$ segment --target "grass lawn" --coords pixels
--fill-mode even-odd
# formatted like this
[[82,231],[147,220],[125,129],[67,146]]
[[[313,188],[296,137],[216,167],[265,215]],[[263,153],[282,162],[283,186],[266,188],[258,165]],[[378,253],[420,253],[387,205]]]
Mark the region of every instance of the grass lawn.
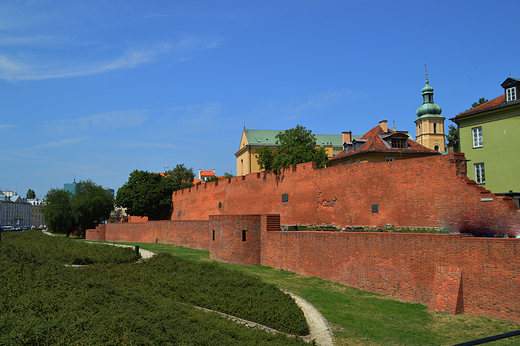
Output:
[[[285,290],[295,293],[312,303],[325,317],[332,327],[337,345],[452,345],[494,335],[520,330],[520,324],[472,315],[454,315],[431,311],[424,305],[403,302],[392,298],[312,277],[307,277],[288,272],[260,266],[245,266],[221,263],[221,265],[256,276]],[[198,261],[211,261],[208,251],[198,250],[162,244],[133,243],[129,245],[138,245],[143,249],[155,252],[168,252],[177,256]],[[520,336],[489,343],[489,345],[520,345]]]

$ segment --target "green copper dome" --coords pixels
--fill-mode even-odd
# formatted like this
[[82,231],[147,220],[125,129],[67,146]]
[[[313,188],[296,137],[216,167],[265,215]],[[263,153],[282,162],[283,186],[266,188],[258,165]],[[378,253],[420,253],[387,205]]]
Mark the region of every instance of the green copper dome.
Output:
[[433,87],[430,86],[428,79],[426,74],[426,85],[422,89],[423,100],[423,104],[417,109],[416,113],[418,117],[425,116],[425,115],[434,116],[432,115],[440,116],[442,111],[441,107],[433,102]]

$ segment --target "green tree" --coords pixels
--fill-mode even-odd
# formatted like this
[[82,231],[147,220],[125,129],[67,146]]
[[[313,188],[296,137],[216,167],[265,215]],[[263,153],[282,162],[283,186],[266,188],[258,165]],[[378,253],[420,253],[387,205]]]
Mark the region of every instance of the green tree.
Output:
[[[166,177],[173,181],[174,187],[174,191],[184,189],[193,186],[193,183],[195,175],[192,168],[189,169],[182,164],[178,164],[173,170],[169,170],[165,172]],[[170,196],[171,198],[171,193]]]
[[28,199],[35,199],[36,197],[35,191],[31,189],[30,188],[27,192],[26,197]]
[[448,146],[452,146],[454,147],[454,151],[457,152],[459,151],[459,134],[458,129],[457,127],[453,125],[449,125],[449,131],[447,135],[446,134],[446,139],[448,143]]
[[474,102],[472,105],[472,108],[474,108],[485,103],[489,101],[490,100],[485,99],[484,97],[480,98],[479,98],[478,102]]
[[271,169],[278,172],[281,168],[300,163],[311,162],[315,162],[318,168],[324,168],[328,163],[328,158],[324,148],[316,148],[316,138],[311,131],[300,125],[295,126],[297,127],[276,134],[276,142],[277,148],[274,152],[270,147],[262,147],[256,154],[260,167],[267,170]]
[[116,205],[126,208],[127,215],[146,216],[151,220],[162,220],[171,218],[172,193],[176,190],[176,184],[183,184],[160,174],[152,173],[140,170],[134,170],[130,175],[128,180],[122,187],[118,189],[116,199]]
[[85,234],[85,230],[93,228],[102,221],[109,219],[111,211],[114,209],[114,200],[111,192],[96,184],[90,180],[80,181],[77,185],[76,192],[71,201],[71,207],[76,225],[82,238]]
[[273,148],[272,150],[269,146],[265,146],[261,148],[256,152],[257,161],[259,165],[260,169],[270,170],[274,169],[274,155]]
[[233,174],[226,172],[224,174],[224,178],[229,179],[229,178],[233,178],[234,177]]
[[45,204],[42,209],[42,212],[49,230],[54,233],[66,234],[68,236],[76,227],[72,210],[71,203],[73,196],[70,192],[60,189],[55,188],[48,191],[45,198]]
[[52,189],[47,192],[45,205],[43,206],[42,211],[48,227],[51,232],[65,234],[68,236],[75,231],[79,231],[79,236],[84,237],[86,229],[95,228],[96,224],[109,218],[110,214],[114,207],[114,200],[112,194],[107,190],[89,180],[85,181],[80,181],[77,185],[76,195],[62,189]]

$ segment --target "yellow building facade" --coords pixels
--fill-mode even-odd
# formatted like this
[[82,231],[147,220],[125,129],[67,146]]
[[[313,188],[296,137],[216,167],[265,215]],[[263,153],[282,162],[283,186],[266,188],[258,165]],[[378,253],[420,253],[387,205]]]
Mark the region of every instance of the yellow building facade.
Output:
[[[272,130],[254,130],[244,129],[242,133],[240,142],[239,149],[235,154],[236,158],[236,168],[237,176],[263,171],[259,166],[256,155],[258,150],[265,146],[268,146],[276,151],[276,135],[284,131]],[[342,135],[316,135],[316,146],[324,148],[329,158],[342,151],[343,145]]]

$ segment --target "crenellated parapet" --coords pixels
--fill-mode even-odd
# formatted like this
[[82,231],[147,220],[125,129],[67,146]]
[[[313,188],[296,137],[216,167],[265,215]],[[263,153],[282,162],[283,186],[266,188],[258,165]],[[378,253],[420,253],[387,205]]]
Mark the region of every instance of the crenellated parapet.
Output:
[[362,163],[316,169],[314,162],[289,167],[277,172],[267,171],[211,182],[175,192],[172,197],[172,220],[191,220],[207,218],[211,215],[244,214],[279,214],[283,225],[333,225],[337,227],[364,227],[383,228],[387,225],[416,228],[455,228],[464,223],[482,223],[485,215],[486,224],[506,230],[508,234],[520,230],[520,213],[510,198],[493,194],[466,178],[466,161],[462,153],[451,154],[377,163]]

